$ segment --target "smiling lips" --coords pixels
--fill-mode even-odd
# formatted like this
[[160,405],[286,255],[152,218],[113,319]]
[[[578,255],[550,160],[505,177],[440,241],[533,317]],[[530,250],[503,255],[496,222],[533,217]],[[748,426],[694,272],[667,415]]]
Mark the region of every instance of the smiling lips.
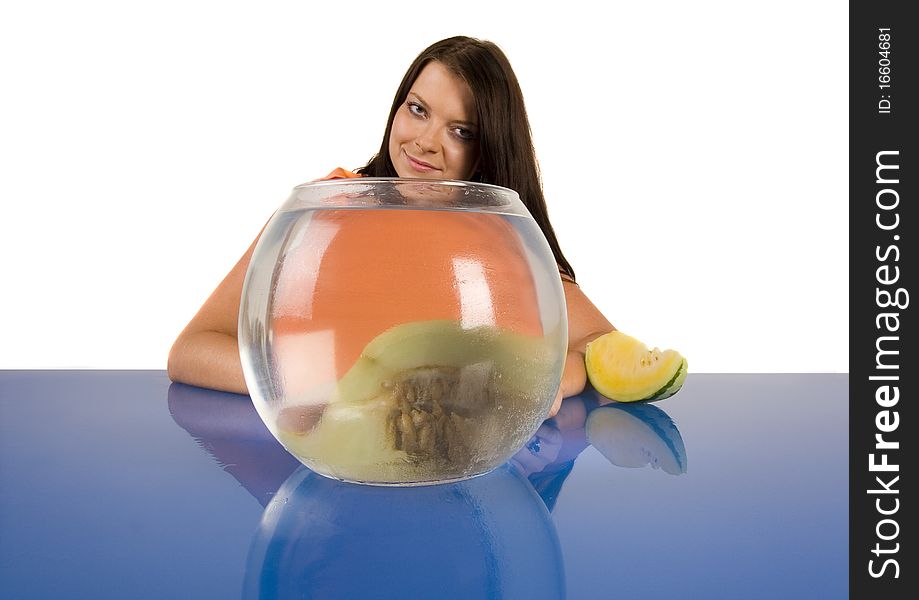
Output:
[[420,160],[413,157],[403,150],[403,152],[411,168],[416,171],[425,173],[433,171],[438,170],[437,168],[430,164]]

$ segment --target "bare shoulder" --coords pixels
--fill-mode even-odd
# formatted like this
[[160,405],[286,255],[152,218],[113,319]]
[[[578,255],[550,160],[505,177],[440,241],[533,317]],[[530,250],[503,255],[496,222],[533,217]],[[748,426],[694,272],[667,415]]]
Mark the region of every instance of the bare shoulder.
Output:
[[264,230],[264,225],[248,248],[211,294],[190,322],[183,333],[190,333],[202,331],[214,331],[236,337],[241,295],[244,281],[254,249]]

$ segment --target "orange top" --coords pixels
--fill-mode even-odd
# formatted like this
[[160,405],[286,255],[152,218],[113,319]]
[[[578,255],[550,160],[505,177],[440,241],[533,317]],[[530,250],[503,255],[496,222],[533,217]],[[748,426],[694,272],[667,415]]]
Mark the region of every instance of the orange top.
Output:
[[337,167],[328,175],[316,181],[321,181],[339,179],[353,178],[357,178],[362,177],[362,175],[349,171],[340,167]]
[[[322,181],[338,179],[355,178],[359,178],[363,176],[340,167],[337,167],[326,176],[316,181]],[[572,277],[567,274],[560,271],[559,273],[562,280],[567,281],[576,285],[580,285]]]
[[[285,252],[284,265],[277,276],[273,320],[274,343],[280,367],[290,388],[294,378],[302,389],[343,376],[372,339],[389,328],[406,322],[441,319],[457,320],[467,327],[491,325],[519,333],[542,336],[537,294],[522,240],[507,218],[497,214],[428,210],[382,209],[331,209],[315,212],[304,230]],[[360,176],[338,168],[323,180]]]

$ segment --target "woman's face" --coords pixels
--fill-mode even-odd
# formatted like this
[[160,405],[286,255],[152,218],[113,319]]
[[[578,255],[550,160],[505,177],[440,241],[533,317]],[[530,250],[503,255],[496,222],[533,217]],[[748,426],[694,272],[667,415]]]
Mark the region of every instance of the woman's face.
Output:
[[478,126],[472,92],[464,81],[453,74],[438,61],[431,61],[422,70],[395,116],[390,134],[389,149],[390,158],[399,177],[469,180],[475,172],[479,158]]

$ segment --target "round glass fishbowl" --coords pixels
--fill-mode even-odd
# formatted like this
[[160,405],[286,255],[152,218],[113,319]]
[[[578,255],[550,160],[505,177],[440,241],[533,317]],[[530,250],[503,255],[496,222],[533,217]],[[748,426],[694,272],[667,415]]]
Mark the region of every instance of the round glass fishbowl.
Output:
[[250,259],[241,297],[238,337],[243,371],[254,406],[272,434],[307,467],[324,476],[351,482],[384,485],[419,485],[463,480],[495,469],[523,446],[546,417],[559,388],[567,349],[566,305],[555,259],[540,229],[515,192],[498,186],[457,181],[386,178],[356,178],[299,185],[266,225]]
[[555,524],[545,504],[524,476],[508,464],[480,477],[451,484],[412,489],[398,489],[351,485],[319,476],[304,468],[294,471],[275,493],[263,513],[249,547],[242,593],[243,600],[322,598],[423,598],[456,599],[503,598],[532,600],[564,598],[566,593],[564,561]]

